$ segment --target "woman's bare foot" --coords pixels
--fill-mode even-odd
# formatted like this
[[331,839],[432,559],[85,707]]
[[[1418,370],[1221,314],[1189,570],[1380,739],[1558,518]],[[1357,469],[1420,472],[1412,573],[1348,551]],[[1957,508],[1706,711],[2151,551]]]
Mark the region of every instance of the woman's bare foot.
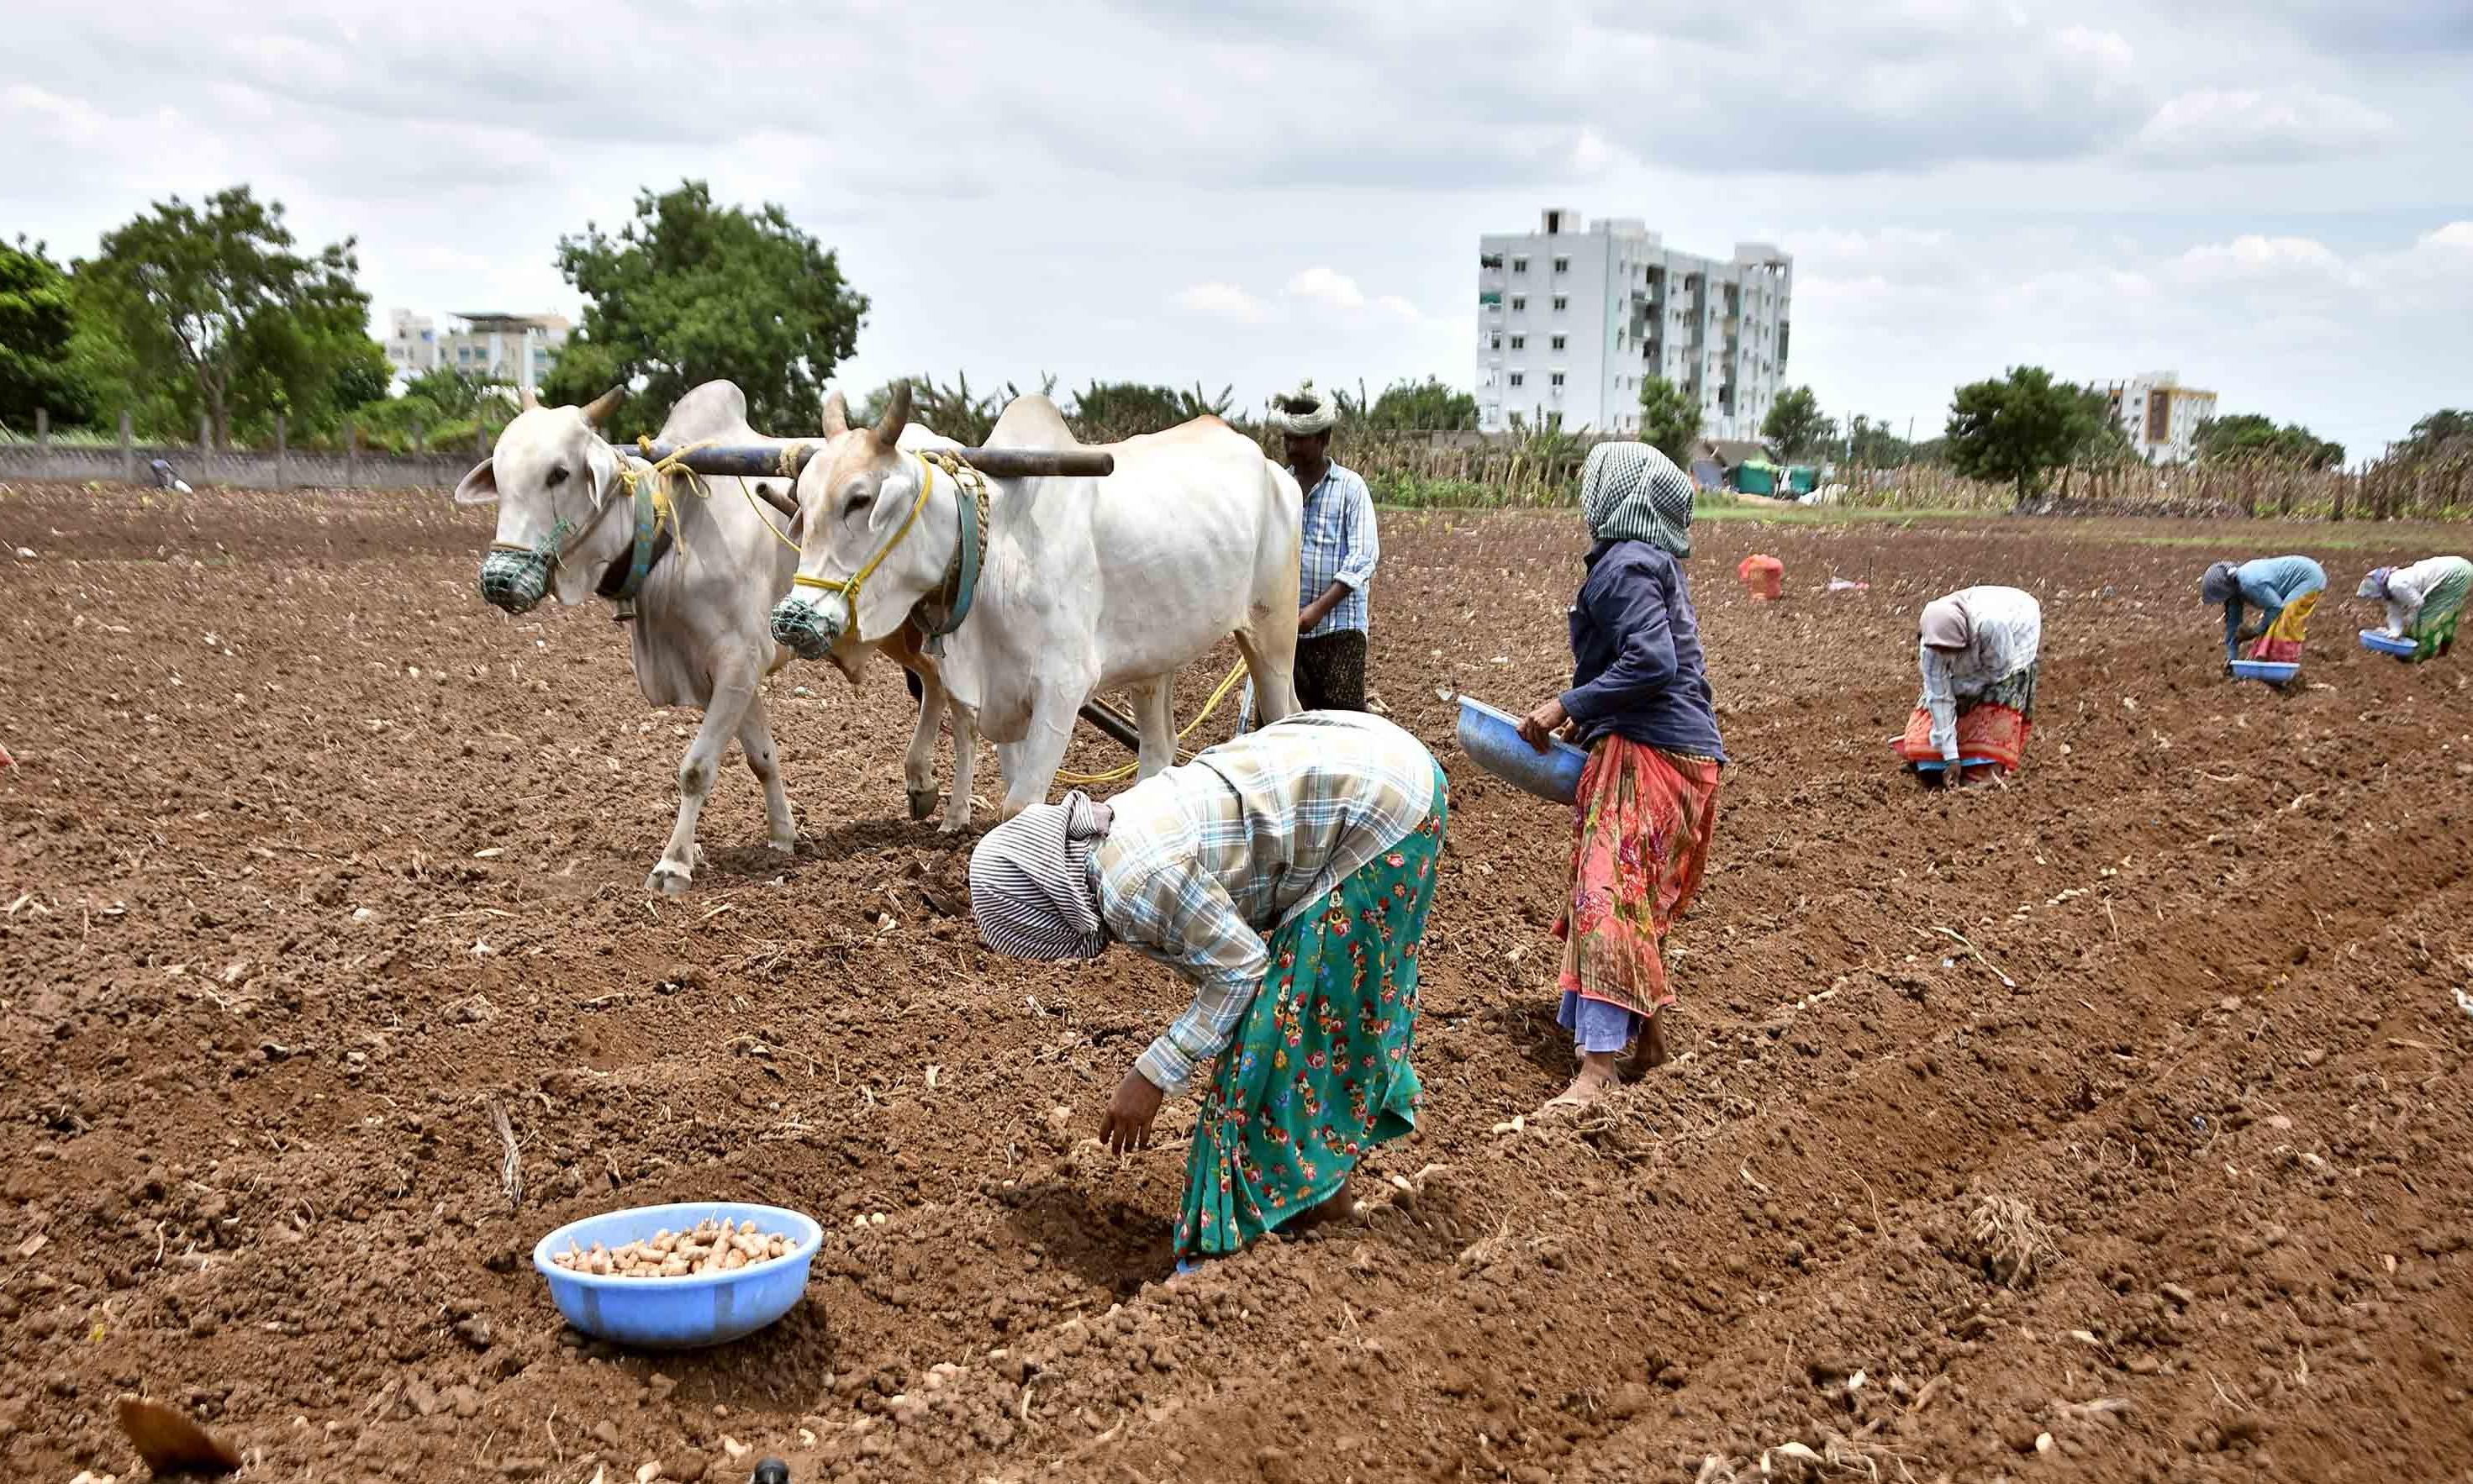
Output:
[[1641,1030],[1617,1065],[1621,1082],[1628,1084],[1640,1081],[1652,1069],[1666,1065],[1669,1058],[1661,1013],[1652,1013],[1645,1019]]
[[1300,1233],[1333,1222],[1345,1220],[1357,1214],[1357,1205],[1352,1177],[1322,1201],[1291,1217],[1285,1225],[1284,1230],[1292,1233]]
[[1541,1107],[1530,1118],[1537,1121],[1573,1115],[1593,1104],[1618,1081],[1617,1053],[1583,1053],[1580,1067],[1571,1085],[1561,1093]]

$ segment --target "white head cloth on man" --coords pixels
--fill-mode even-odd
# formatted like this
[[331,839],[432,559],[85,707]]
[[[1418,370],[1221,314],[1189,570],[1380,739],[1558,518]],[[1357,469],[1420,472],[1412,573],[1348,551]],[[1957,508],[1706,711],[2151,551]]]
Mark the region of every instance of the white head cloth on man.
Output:
[[1301,382],[1296,389],[1275,395],[1272,399],[1268,420],[1274,429],[1286,436],[1306,437],[1330,431],[1335,424],[1338,413],[1336,399],[1316,388],[1310,378]]

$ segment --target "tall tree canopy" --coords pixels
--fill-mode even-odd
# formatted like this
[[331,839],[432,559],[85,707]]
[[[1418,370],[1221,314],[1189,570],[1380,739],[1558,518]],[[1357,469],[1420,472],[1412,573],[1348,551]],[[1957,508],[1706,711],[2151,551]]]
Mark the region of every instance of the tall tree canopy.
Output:
[[2196,439],[2197,457],[2208,462],[2261,460],[2317,469],[2333,467],[2343,462],[2344,450],[2342,444],[2320,439],[2297,422],[2279,427],[2271,419],[2258,414],[2237,414],[2201,421]]
[[2420,419],[2413,425],[2406,441],[2393,450],[2399,458],[2419,459],[2457,453],[2473,454],[2473,411],[2442,409]]
[[2042,367],[2014,367],[2004,379],[1979,381],[1957,389],[1946,427],[1950,465],[1966,477],[2014,484],[2021,509],[2030,507],[2048,470],[2067,465],[2084,449],[2104,445],[2102,400],[2071,384],[2055,382]]
[[684,393],[707,380],[729,379],[745,391],[751,422],[767,431],[805,430],[814,424],[822,386],[852,352],[869,301],[845,282],[835,254],[791,222],[779,204],[767,203],[756,212],[715,205],[707,182],[691,180],[667,193],[640,192],[633,221],[612,236],[589,222],[584,234],[560,239],[560,269],[586,299],[583,326],[561,354],[544,386],[544,399],[580,404],[617,384],[635,389],[612,422],[619,427],[650,429]]
[[258,202],[246,184],[217,192],[196,206],[175,197],[103,237],[97,257],[76,264],[81,300],[108,324],[117,354],[102,356],[129,379],[123,393],[141,400],[176,382],[184,384],[183,409],[205,414],[217,443],[228,444],[236,421],[257,427],[285,413],[311,429],[328,425],[353,407],[385,393],[384,353],[367,334],[369,299],[359,287],[350,238],[307,256],[297,251],[279,202]]
[[1668,455],[1679,467],[1688,469],[1702,428],[1703,407],[1686,389],[1658,376],[1645,379],[1641,389],[1641,438]]
[[1474,396],[1430,375],[1422,382],[1398,381],[1387,387],[1357,419],[1367,428],[1428,431],[1468,431],[1477,427],[1477,406]]
[[55,420],[68,425],[90,420],[95,411],[91,390],[71,364],[75,326],[74,299],[69,276],[46,253],[42,245],[20,238],[14,247],[0,242],[0,423],[20,427],[31,426],[37,409],[46,409]]
[[1784,390],[1772,404],[1762,425],[1762,436],[1776,446],[1781,456],[1791,462],[1803,462],[1826,453],[1837,438],[1837,421],[1823,414],[1814,393],[1808,386]]

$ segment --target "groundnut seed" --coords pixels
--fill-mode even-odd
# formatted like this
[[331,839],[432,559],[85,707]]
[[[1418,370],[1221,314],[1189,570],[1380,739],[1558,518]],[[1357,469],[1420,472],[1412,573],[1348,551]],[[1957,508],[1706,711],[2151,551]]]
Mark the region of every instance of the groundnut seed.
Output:
[[584,1250],[571,1241],[566,1252],[552,1255],[552,1263],[565,1270],[591,1275],[647,1279],[723,1273],[787,1257],[796,1245],[785,1234],[762,1233],[752,1218],[744,1223],[707,1220],[688,1233],[658,1232],[650,1238],[631,1241],[612,1250],[597,1242]]

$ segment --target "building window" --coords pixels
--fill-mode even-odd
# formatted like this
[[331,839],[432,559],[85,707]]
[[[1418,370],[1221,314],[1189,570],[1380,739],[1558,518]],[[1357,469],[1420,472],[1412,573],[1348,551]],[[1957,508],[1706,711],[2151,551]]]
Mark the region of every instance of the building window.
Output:
[[1511,272],[1515,274],[1526,274],[1528,266],[1528,259],[1524,256],[1516,256],[1511,259]]
[[1503,338],[1500,332],[1491,335],[1489,349],[1499,351],[1502,349]]
[[1525,297],[1514,296],[1510,301],[1510,308],[1513,313],[1525,312],[1526,300]]
[[1552,271],[1557,274],[1569,273],[1571,260],[1568,256],[1558,256],[1552,259]]
[[1515,351],[1524,350],[1525,346],[1525,335],[1513,335],[1510,339],[1511,349]]
[[1549,386],[1560,389],[1565,383],[1565,372],[1556,371],[1549,373]]
[[1521,388],[1525,382],[1525,372],[1514,371],[1508,374],[1508,383],[1511,388],[1516,389]]
[[1568,307],[1568,296],[1553,296],[1552,304],[1553,310],[1558,313],[1566,311]]
[[1567,337],[1563,335],[1555,335],[1550,338],[1550,348],[1556,351],[1561,351],[1565,349],[1567,345]]

